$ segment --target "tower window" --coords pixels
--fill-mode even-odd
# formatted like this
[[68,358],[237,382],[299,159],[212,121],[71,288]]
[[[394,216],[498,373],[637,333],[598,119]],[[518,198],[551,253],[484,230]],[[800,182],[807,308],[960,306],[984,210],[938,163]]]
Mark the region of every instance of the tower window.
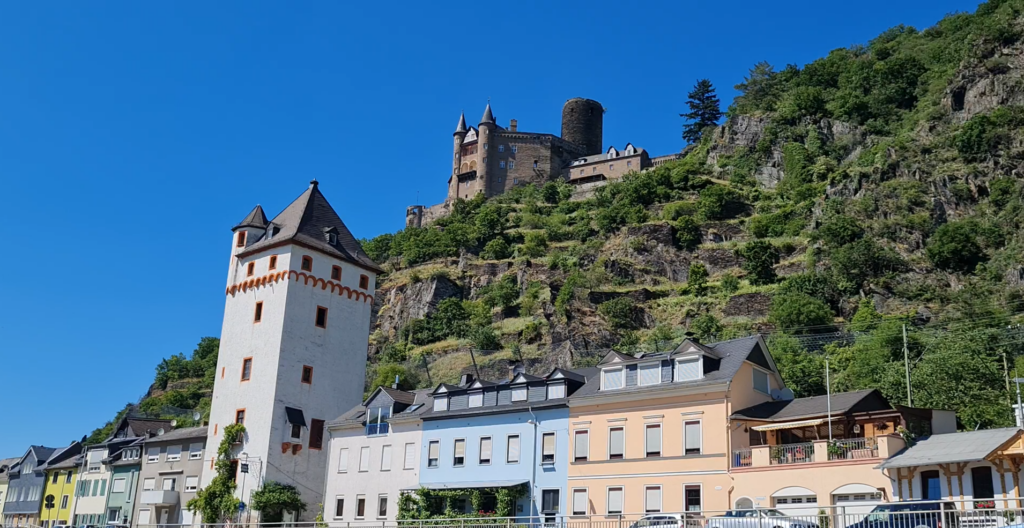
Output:
[[337,236],[336,234],[332,232],[333,233],[328,233],[327,238],[329,244],[333,245],[337,243]]
[[369,283],[369,279],[367,275],[361,275],[360,278],[359,284],[359,288],[364,289],[368,289]]
[[313,377],[313,367],[306,365],[302,366],[301,382],[305,384],[311,384]]
[[262,317],[263,305],[262,301],[256,303],[255,307],[254,316],[254,323],[258,323],[261,322]]
[[500,160],[502,161],[499,161],[499,168],[504,169],[506,165],[504,160]]
[[312,257],[306,255],[302,257],[300,266],[301,270],[306,271],[312,271]]
[[236,241],[236,247],[243,247],[245,246],[246,238],[246,233],[245,231],[241,231],[237,234]]
[[614,164],[609,164],[609,170],[614,170]]
[[274,270],[276,269],[277,261],[277,256],[275,255],[271,255],[269,261],[269,268],[270,270]]
[[332,266],[331,277],[332,280],[340,281],[341,279],[342,271],[340,267],[341,266]]
[[517,151],[517,145],[512,145],[511,148],[512,153],[516,153]]
[[326,328],[327,320],[328,309],[326,307],[318,306],[317,305],[315,321],[315,326],[321,328]]
[[498,147],[499,152],[504,152],[504,145],[499,145],[499,149]]
[[538,168],[538,160],[534,160],[533,162],[533,166],[534,168]]
[[245,414],[245,409],[238,409],[240,410],[236,410],[236,414],[235,421],[236,424],[244,424]]
[[509,160],[508,163],[508,169],[514,169],[514,160]]
[[631,161],[627,161],[627,168],[631,167],[632,162]]
[[251,379],[252,363],[252,357],[243,359],[243,362],[241,376],[241,381],[247,381]]
[[255,267],[255,262],[250,262],[247,267],[247,276],[251,276],[254,275]]

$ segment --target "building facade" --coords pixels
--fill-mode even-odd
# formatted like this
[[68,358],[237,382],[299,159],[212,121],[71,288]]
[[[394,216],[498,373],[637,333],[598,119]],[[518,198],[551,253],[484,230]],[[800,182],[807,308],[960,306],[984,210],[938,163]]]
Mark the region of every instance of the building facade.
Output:
[[111,483],[108,491],[106,507],[107,515],[106,523],[132,525],[134,518],[134,508],[140,486],[141,456],[144,439],[136,440],[116,450],[103,462],[109,466],[110,478]]
[[633,172],[639,172],[652,166],[651,159],[646,151],[628,143],[621,152],[613,146],[608,148],[606,152],[579,158],[573,160],[565,172],[565,179],[571,184],[583,184],[620,179],[628,173]]
[[[206,452],[207,426],[177,429],[143,440],[140,452],[140,467],[138,492],[132,516],[136,527],[155,525],[192,525],[198,522],[185,507],[188,501],[193,498],[199,487],[200,478],[206,465]],[[124,485],[127,491],[128,482],[126,478]]]
[[0,522],[3,518],[3,512],[7,497],[10,469],[20,460],[16,458],[10,458],[8,459],[0,459]]
[[330,460],[327,469],[327,480],[324,504],[326,519],[337,521],[395,520],[398,512],[398,499],[401,493],[417,489],[421,472],[419,463],[422,429],[421,415],[431,408],[429,390],[406,392],[393,387],[380,387],[363,403],[328,424]]
[[[322,501],[328,456],[323,447],[325,421],[343,414],[362,401],[367,346],[376,274],[381,270],[365,253],[321,192],[315,179],[307,190],[269,222],[259,205],[233,229],[225,308],[207,444],[218,446],[225,426],[241,422],[247,430],[232,454],[238,456],[245,451],[251,472],[237,475],[239,498],[249,504],[249,493],[268,480],[296,486],[308,505]],[[213,471],[203,475],[203,486],[213,478]],[[310,520],[316,513],[312,507],[302,520]]]
[[41,469],[52,455],[60,449],[41,446],[32,446],[28,450],[9,471],[9,478],[7,495],[4,508],[3,525],[8,526],[39,526],[43,494],[46,478],[45,472]]
[[[434,390],[431,408],[423,417],[423,437],[420,455],[420,486],[429,489],[490,490],[523,486],[526,494],[519,499],[513,515],[517,517],[541,517],[554,521],[565,516],[566,476],[569,450],[566,439],[569,411],[567,406],[568,398],[586,382],[585,375],[578,372],[556,369],[543,378],[517,372],[512,379],[498,383],[472,379],[467,375],[459,386],[441,384]],[[454,504],[445,505],[448,510],[468,512],[473,505],[466,496]],[[481,510],[495,511],[496,497],[486,494]]]
[[[82,461],[82,455],[66,455],[66,449],[51,457],[44,469],[46,476],[46,481],[43,492],[43,502],[40,514],[41,527],[49,528],[71,524],[74,505],[76,499],[74,491],[77,484],[79,473],[79,467]],[[82,446],[78,445],[75,450],[80,451]]]

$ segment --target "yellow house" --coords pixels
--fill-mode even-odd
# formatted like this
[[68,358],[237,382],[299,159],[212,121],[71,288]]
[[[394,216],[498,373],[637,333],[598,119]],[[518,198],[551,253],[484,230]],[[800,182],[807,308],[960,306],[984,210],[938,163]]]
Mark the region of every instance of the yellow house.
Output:
[[40,522],[43,528],[69,525],[74,507],[74,493],[80,466],[82,461],[81,448],[79,443],[77,453],[71,453],[66,450],[54,456],[45,466],[46,479],[43,491],[43,498],[40,513]]
[[571,448],[568,473],[571,515],[628,516],[683,512],[712,517],[725,511],[775,507],[787,515],[816,516],[823,512],[834,513],[835,527],[856,523],[879,502],[891,500],[889,478],[877,466],[906,447],[897,430],[900,426],[924,434],[955,432],[954,413],[893,406],[874,390],[795,399],[785,387],[763,339],[755,336],[705,345],[687,340],[671,353],[631,355],[612,352],[598,364],[599,373],[569,399]]

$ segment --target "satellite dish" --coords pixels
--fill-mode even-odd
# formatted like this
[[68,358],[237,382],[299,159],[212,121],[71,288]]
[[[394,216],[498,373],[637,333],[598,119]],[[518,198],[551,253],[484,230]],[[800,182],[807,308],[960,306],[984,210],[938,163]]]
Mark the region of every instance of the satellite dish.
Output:
[[788,388],[784,388],[779,391],[780,395],[780,399],[786,401],[790,401],[794,399],[794,394],[792,390]]
[[770,396],[771,396],[773,400],[782,400],[782,395],[781,390],[777,389],[771,389],[770,392]]
[[160,436],[164,434],[165,432],[166,431],[162,428],[159,428],[157,431],[157,436]]
[[177,420],[175,419],[176,420],[171,420],[170,424],[172,428],[177,426]]
[[201,416],[201,415],[198,411],[194,411],[192,415],[193,419],[197,421],[200,420]]

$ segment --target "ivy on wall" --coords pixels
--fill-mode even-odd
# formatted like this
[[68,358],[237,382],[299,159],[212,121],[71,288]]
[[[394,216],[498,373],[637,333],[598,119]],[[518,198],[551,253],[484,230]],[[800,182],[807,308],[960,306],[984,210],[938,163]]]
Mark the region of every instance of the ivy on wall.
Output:
[[[414,520],[491,517],[514,517],[517,501],[527,494],[528,487],[523,484],[517,486],[493,488],[472,488],[436,490],[421,488],[416,493],[403,493],[398,500],[398,520]],[[454,509],[461,499],[467,500],[472,506],[472,513],[467,513]]]

